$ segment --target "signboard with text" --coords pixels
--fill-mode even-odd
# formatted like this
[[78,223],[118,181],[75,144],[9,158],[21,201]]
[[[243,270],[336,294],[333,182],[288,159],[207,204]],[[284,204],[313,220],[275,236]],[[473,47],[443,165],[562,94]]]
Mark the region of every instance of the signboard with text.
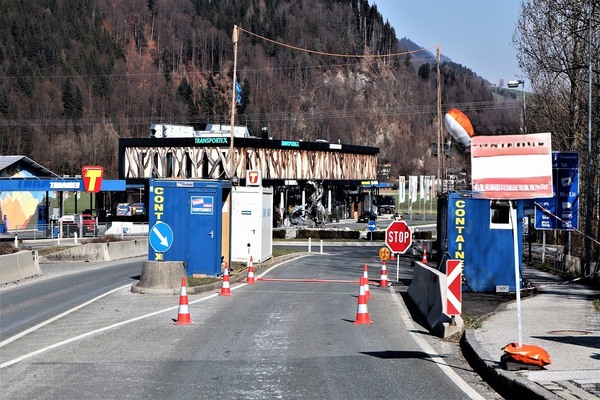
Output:
[[412,244],[412,231],[408,225],[403,221],[393,221],[386,230],[386,245],[392,252],[397,253],[404,254]]
[[532,199],[552,196],[552,166],[551,133],[537,133],[535,134],[514,135],[474,136],[471,141],[472,187],[475,197],[490,199]]
[[552,159],[553,187],[553,197],[536,199],[537,205],[535,209],[535,228],[541,230],[572,230],[578,228],[579,173],[579,152],[552,152]]

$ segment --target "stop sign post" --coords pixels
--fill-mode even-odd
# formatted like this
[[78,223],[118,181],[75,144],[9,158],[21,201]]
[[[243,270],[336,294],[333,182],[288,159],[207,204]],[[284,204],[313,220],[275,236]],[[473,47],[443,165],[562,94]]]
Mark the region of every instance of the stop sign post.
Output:
[[393,221],[386,229],[386,244],[393,253],[397,253],[404,254],[412,244],[412,232],[410,228],[405,221],[400,220],[398,221]]

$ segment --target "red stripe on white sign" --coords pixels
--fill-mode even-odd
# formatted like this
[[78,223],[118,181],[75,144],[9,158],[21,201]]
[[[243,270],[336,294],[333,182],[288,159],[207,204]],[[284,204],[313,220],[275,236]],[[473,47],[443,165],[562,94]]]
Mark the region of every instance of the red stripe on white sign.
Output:
[[462,280],[462,274],[463,264],[462,260],[447,260],[446,266],[447,284],[447,308],[446,310],[448,315],[461,315]]

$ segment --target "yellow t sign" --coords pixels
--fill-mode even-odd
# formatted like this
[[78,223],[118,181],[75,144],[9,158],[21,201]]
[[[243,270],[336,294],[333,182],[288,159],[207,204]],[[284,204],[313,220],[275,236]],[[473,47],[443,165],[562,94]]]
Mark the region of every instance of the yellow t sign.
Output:
[[82,174],[84,185],[85,192],[92,192],[96,193],[100,191],[102,185],[102,181],[104,172],[103,168],[99,166],[84,166],[82,169]]

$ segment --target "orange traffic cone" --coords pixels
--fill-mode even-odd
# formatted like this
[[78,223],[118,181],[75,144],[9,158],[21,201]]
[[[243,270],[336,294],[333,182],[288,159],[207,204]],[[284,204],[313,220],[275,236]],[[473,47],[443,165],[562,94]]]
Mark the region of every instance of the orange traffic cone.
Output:
[[248,272],[247,276],[246,283],[250,284],[254,284],[255,282],[254,273],[254,269],[252,256],[250,256],[248,267]]
[[391,255],[389,259],[391,261],[396,261],[395,254],[394,252],[391,252]]
[[387,273],[386,265],[386,261],[382,261],[382,266],[380,282],[380,287],[385,287],[389,286],[388,278]]
[[222,282],[222,287],[219,296],[231,296],[231,294],[229,282],[229,269],[227,263],[225,263],[225,265]]
[[189,305],[188,300],[186,282],[186,278],[182,277],[181,289],[180,294],[179,306],[177,319],[175,323],[177,325],[185,325],[194,324],[191,320],[189,309]]
[[427,252],[426,248],[423,248],[423,256],[421,261],[422,263],[426,264],[428,263],[427,256]]
[[369,286],[368,269],[367,265],[365,263],[364,267],[364,271],[363,275],[365,292],[367,299],[371,299],[372,297]]
[[364,277],[360,277],[360,284],[358,300],[357,313],[356,319],[352,324],[372,324],[373,322],[369,316],[366,296],[364,288]]

